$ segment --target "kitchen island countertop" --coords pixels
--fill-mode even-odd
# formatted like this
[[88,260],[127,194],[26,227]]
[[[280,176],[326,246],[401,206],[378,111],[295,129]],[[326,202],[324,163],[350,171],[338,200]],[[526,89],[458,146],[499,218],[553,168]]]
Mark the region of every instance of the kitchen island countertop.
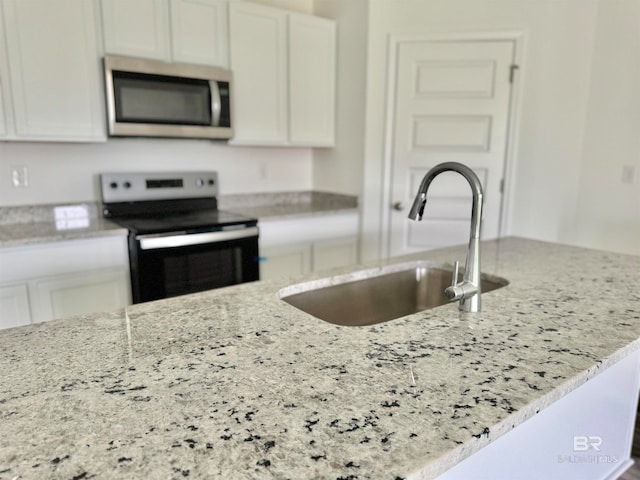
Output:
[[[292,281],[265,281],[132,306],[129,310],[67,319],[0,331],[0,419],[0,478],[321,478],[386,479],[407,478],[419,470],[427,478],[435,477],[566,395],[640,347],[640,258],[515,238],[482,243],[483,271],[506,278],[510,285],[483,295],[483,311],[477,314],[460,313],[455,303],[369,327],[342,327],[318,320],[279,300],[276,293]],[[467,248],[456,247],[394,259],[391,263],[419,259],[441,262],[463,261]],[[327,276],[325,272],[299,281]]]

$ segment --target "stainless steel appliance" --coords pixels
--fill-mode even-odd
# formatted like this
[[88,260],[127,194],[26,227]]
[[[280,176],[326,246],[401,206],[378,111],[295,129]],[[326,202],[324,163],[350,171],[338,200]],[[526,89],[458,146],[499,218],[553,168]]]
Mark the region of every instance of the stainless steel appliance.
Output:
[[104,66],[109,132],[111,136],[181,137],[220,139],[230,139],[233,135],[231,112],[231,101],[232,75],[230,71],[216,67],[170,63],[154,60],[108,55],[104,59]]
[[104,216],[129,230],[128,238],[133,302],[138,303],[252,281],[259,280],[259,260],[257,219],[217,209],[218,180],[216,172],[164,172],[160,173],[105,173],[100,176]]

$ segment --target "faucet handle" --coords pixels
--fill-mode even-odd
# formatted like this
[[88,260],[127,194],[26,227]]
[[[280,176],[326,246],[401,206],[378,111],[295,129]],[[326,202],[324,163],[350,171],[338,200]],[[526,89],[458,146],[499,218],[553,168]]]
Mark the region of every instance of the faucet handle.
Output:
[[450,300],[461,300],[464,296],[464,290],[463,288],[464,284],[459,284],[458,281],[459,265],[459,261],[456,261],[454,267],[452,278],[452,284],[444,290],[444,295]]
[[456,286],[458,282],[459,266],[459,261],[456,260],[455,263],[452,277],[452,281],[451,286],[454,287]]

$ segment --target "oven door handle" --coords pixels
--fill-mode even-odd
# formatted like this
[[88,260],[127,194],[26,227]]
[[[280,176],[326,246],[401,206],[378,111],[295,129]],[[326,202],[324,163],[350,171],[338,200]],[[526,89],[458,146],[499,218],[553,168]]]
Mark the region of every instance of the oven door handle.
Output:
[[174,233],[162,236],[154,235],[143,235],[136,237],[142,250],[149,250],[165,248],[172,248],[221,242],[258,236],[259,232],[259,228],[257,226],[232,230],[209,232],[190,234],[176,234]]

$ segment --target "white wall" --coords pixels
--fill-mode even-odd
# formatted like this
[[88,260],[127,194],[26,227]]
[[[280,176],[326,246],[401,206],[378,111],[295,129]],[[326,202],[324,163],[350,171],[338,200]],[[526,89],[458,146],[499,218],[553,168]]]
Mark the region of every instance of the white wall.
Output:
[[[561,239],[568,242],[596,248],[640,255],[640,13],[640,3],[636,0],[602,0],[599,6],[598,23],[593,54],[593,65],[580,182],[575,214],[575,221],[567,225],[567,231]],[[630,183],[623,183],[623,170],[625,166],[633,168],[636,174]]]
[[[127,171],[145,171],[195,169],[214,170],[219,172],[222,194],[303,190],[311,190],[311,150],[307,148],[268,148],[236,147],[205,140],[133,139],[112,139],[102,144],[89,144],[0,142],[0,206],[96,201],[100,200],[100,191],[98,185],[98,174],[104,172]],[[13,188],[11,182],[11,167],[16,166],[27,166],[29,184],[28,188]]]
[[367,94],[365,117],[365,163],[366,167],[364,193],[363,253],[365,258],[374,258],[380,254],[379,218],[387,214],[388,206],[379,204],[383,162],[385,105],[387,64],[387,41],[389,34],[484,31],[523,31],[525,40],[523,60],[518,87],[521,93],[518,114],[520,120],[513,166],[511,209],[508,219],[508,233],[541,239],[559,241],[566,224],[573,218],[578,189],[589,91],[589,79],[599,0],[370,0],[368,25]]
[[364,152],[365,133],[364,128],[364,119],[366,88],[367,14],[367,0],[316,0],[314,14],[336,19],[338,25],[337,32],[337,68],[336,147],[331,149],[315,149],[313,153],[313,179],[314,189],[354,195],[361,195],[363,186]]

